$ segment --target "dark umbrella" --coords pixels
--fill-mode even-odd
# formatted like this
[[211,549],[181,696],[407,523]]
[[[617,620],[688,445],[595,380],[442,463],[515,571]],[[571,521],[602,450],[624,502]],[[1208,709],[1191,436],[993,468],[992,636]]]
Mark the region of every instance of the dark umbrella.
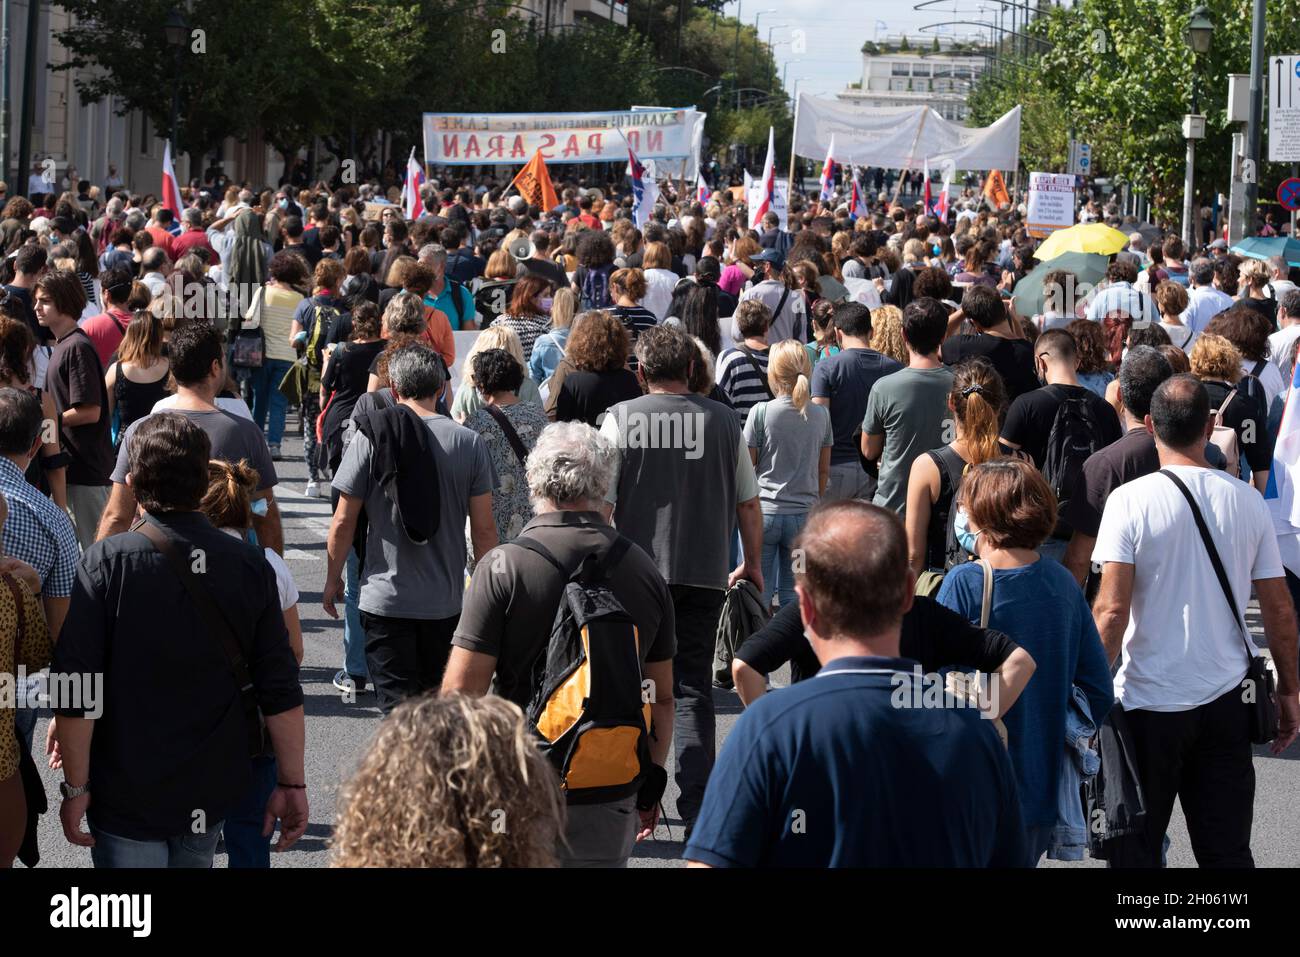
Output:
[[1051,260],[1040,263],[1015,285],[1013,293],[1017,315],[1028,317],[1044,312],[1044,279],[1051,271],[1064,270],[1074,275],[1076,282],[1075,290],[1064,290],[1062,295],[1073,293],[1071,301],[1062,303],[1065,312],[1072,315],[1076,304],[1087,290],[1078,291],[1081,285],[1095,286],[1104,278],[1109,261],[1107,256],[1091,253],[1066,252]]

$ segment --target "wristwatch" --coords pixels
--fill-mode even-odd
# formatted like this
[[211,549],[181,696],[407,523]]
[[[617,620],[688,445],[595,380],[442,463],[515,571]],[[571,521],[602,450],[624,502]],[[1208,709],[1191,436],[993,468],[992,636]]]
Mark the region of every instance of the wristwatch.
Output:
[[84,785],[76,787],[71,786],[65,781],[59,782],[59,789],[64,800],[70,800],[81,796],[89,791],[89,787],[88,782]]

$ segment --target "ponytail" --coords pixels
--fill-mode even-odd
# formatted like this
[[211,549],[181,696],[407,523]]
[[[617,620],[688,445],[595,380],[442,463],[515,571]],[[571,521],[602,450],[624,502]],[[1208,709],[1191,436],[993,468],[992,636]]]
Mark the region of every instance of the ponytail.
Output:
[[807,375],[801,372],[798,376],[791,394],[792,406],[806,419],[807,417],[807,406],[810,400],[810,383]]
[[960,428],[961,435],[971,454],[970,465],[977,465],[998,457],[1002,412],[1006,405],[1005,388],[1001,377],[988,359],[977,357],[957,365],[950,393],[950,402]]

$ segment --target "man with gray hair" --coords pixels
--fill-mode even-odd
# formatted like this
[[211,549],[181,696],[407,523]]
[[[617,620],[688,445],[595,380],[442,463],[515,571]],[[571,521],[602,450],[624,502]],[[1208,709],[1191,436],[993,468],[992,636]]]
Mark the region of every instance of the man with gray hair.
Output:
[[1214,266],[1211,260],[1204,258],[1198,258],[1191,263],[1189,271],[1190,286],[1188,307],[1180,316],[1182,323],[1197,334],[1201,333],[1213,318],[1219,313],[1234,306],[1234,299],[1214,286]]
[[1273,256],[1266,261],[1270,269],[1271,276],[1269,284],[1272,289],[1272,297],[1280,301],[1285,294],[1297,290],[1297,286],[1289,278],[1291,268],[1284,256]]
[[1278,295],[1277,323],[1279,330],[1268,337],[1269,353],[1271,360],[1277,367],[1282,376],[1282,381],[1289,387],[1292,382],[1295,364],[1296,344],[1300,337],[1300,290],[1294,288]]
[[177,261],[197,248],[207,249],[209,255],[208,262],[217,262],[219,258],[217,252],[209,241],[203,226],[203,212],[196,208],[187,208],[181,215],[182,233],[173,240],[173,253]]
[[166,252],[162,248],[156,246],[146,249],[141,258],[141,264],[142,274],[141,281],[149,290],[151,297],[156,298],[162,293],[166,286],[166,272],[169,262]]
[[418,261],[434,273],[434,281],[425,298],[425,304],[430,305],[446,316],[452,330],[477,330],[476,314],[473,296],[465,285],[447,275],[447,252],[445,247],[436,243],[428,243],[419,248]]
[[498,542],[492,511],[492,490],[498,484],[484,439],[437,412],[437,398],[445,384],[445,369],[437,354],[422,344],[401,349],[389,361],[388,376],[396,404],[380,403],[354,413],[357,429],[332,480],[339,497],[327,541],[328,566],[322,600],[326,613],[337,619],[335,604],[344,594],[342,575],[363,511],[368,525],[362,538],[358,604],[366,641],[366,666],[385,715],[404,699],[438,687],[461,610],[466,552],[464,529],[467,517],[477,561]]
[[[589,556],[606,553],[623,537],[602,518],[601,509],[614,477],[618,454],[614,444],[583,422],[553,423],[542,432],[527,461],[527,478],[535,515],[515,541],[497,547],[478,564],[468,590],[441,691],[481,695],[491,690],[495,675],[495,692],[525,709],[537,690],[533,683],[534,665],[546,652],[551,626],[569,578],[533,548],[540,544],[562,568],[574,570]],[[640,637],[637,650],[651,690],[651,762],[660,769],[665,765],[671,743],[674,713],[672,660],[676,649],[674,612],[668,587],[651,556],[630,541],[623,557],[607,568],[607,585],[631,617]],[[564,866],[623,867],[635,842],[653,835],[658,809],[635,812],[636,795],[604,803],[572,805],[568,808],[566,842],[558,851]]]

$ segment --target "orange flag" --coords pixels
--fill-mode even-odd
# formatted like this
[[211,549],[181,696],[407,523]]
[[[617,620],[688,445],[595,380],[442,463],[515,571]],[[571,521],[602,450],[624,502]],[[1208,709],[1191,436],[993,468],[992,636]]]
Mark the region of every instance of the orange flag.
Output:
[[995,209],[1012,202],[1000,171],[995,169],[990,171],[984,186],[984,194],[990,201]]
[[511,183],[530,204],[539,208],[546,212],[560,205],[539,149]]

